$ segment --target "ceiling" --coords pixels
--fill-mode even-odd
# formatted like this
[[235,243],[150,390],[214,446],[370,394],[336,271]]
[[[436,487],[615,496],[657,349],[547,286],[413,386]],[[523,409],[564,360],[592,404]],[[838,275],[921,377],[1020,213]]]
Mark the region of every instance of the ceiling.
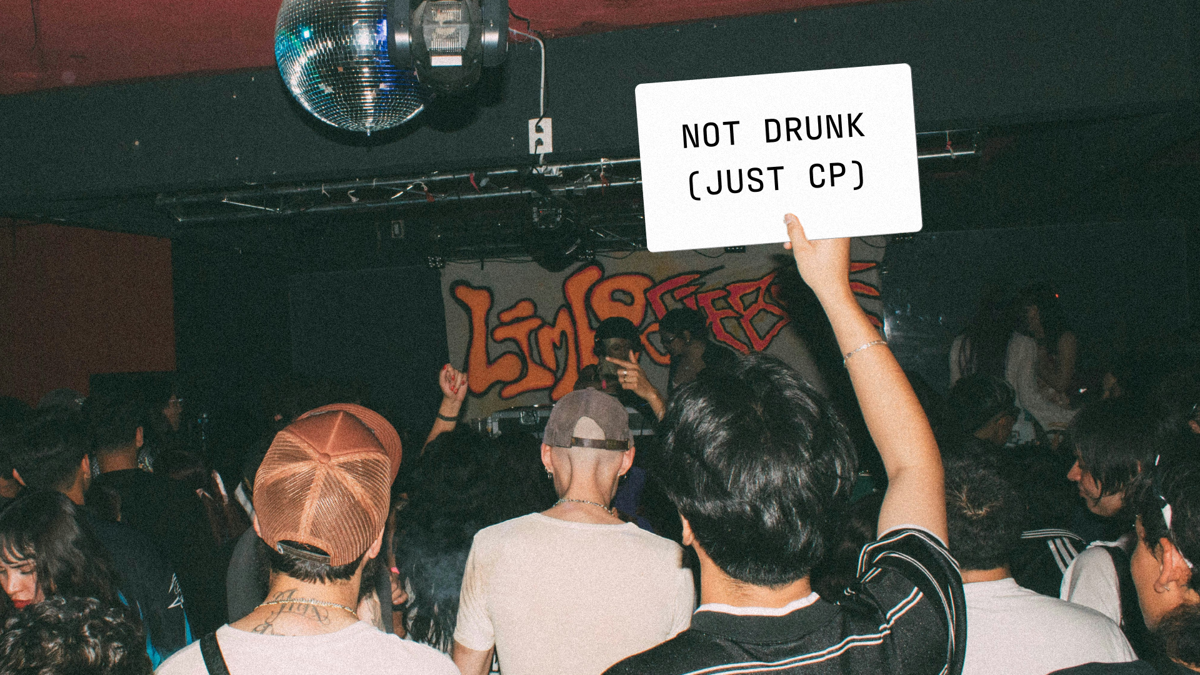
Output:
[[[170,3],[141,0],[102,3],[91,0],[13,0],[0,3],[0,26],[4,26],[0,43],[0,95],[141,79],[273,67],[274,26],[280,0],[194,0]],[[581,35],[642,26],[689,22],[710,18],[756,15],[838,5],[865,4],[864,0],[608,0],[581,2],[560,0],[510,0],[511,11],[529,22],[512,17],[511,26],[521,30],[532,29],[547,38]]]
[[[358,236],[364,250],[385,248],[396,219],[409,222],[396,247],[415,253],[414,234],[442,254],[478,257],[480,246],[525,245],[529,224],[524,200],[464,201],[480,191],[474,172],[509,171],[482,191],[535,192],[515,170],[531,162],[512,129],[523,130],[536,99],[534,50],[524,45],[510,51],[502,93],[483,87],[469,107],[458,102],[424,112],[415,125],[365,139],[324,128],[292,102],[279,83],[272,50],[278,0],[193,0],[169,4],[147,0],[101,3],[78,0],[10,0],[0,8],[0,157],[0,215],[30,222],[57,222],[163,236],[230,239],[238,250],[257,240],[278,246],[309,236],[315,257],[335,249],[328,242]],[[1117,0],[652,0],[510,0],[511,26],[553,38],[547,51],[557,162],[590,162],[637,155],[632,89],[636,82],[900,62],[913,63],[919,130],[968,129],[978,140],[973,158],[921,162],[922,198],[926,229],[938,230],[1141,219],[1198,219],[1200,196],[1200,25],[1188,0],[1165,0],[1151,8]],[[581,218],[606,221],[616,248],[640,239],[640,188],[632,168],[624,189],[600,188],[601,172],[592,168],[570,180]],[[402,194],[441,170],[471,175],[454,188],[406,201],[385,180],[404,178]],[[512,232],[499,237],[491,229],[502,219]]]

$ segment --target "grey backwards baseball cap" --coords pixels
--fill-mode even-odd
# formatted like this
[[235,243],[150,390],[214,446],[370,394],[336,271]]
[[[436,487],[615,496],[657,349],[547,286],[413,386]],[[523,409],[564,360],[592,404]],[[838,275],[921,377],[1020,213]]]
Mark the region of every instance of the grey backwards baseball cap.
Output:
[[546,426],[543,441],[548,445],[561,448],[580,447],[622,451],[628,450],[632,443],[627,411],[615,397],[594,389],[582,389],[565,394],[555,405]]

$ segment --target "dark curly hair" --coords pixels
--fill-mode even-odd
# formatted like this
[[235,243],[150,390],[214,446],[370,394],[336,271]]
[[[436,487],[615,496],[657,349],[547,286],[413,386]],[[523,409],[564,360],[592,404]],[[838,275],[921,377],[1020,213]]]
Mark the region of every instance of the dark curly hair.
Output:
[[94,598],[57,596],[32,606],[7,620],[0,636],[0,673],[7,675],[39,675],[65,673],[72,675],[150,675],[153,669],[145,647],[145,638],[140,627],[122,608],[108,605]]
[[399,514],[394,542],[396,563],[409,596],[404,611],[406,628],[413,638],[449,653],[452,646],[461,584],[467,558],[475,532],[499,520],[490,515],[492,503],[492,471],[496,463],[497,449],[491,438],[462,427],[442,434],[428,445],[410,479],[408,489],[409,502]]
[[398,516],[393,545],[399,575],[409,597],[404,609],[406,628],[412,638],[448,653],[453,645],[460,590],[467,559],[476,531],[499,522],[549,508],[556,498],[540,464],[540,442],[523,434],[504,435],[499,440],[463,427],[440,435],[427,447],[404,487],[409,499]]
[[1184,604],[1172,611],[1161,620],[1155,631],[1155,637],[1163,652],[1172,659],[1193,666],[1200,665],[1200,606]]
[[[32,491],[22,495],[0,514],[0,557],[6,564],[17,565],[30,561],[35,563],[38,584],[46,598],[55,595],[97,598],[106,605],[121,606],[117,591],[119,579],[108,553],[79,513],[75,504],[61,493]],[[13,607],[6,594],[0,594],[0,614],[12,614]]]

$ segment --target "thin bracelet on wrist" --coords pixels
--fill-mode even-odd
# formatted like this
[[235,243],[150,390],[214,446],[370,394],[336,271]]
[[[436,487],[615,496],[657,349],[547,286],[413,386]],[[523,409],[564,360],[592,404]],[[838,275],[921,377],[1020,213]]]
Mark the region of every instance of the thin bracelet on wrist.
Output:
[[448,416],[441,414],[439,411],[436,415],[437,419],[449,422],[458,422],[458,415],[452,416]]
[[884,340],[875,340],[863,344],[844,355],[843,364],[845,366],[850,358],[857,353],[873,346],[881,345],[886,346],[887,342]]

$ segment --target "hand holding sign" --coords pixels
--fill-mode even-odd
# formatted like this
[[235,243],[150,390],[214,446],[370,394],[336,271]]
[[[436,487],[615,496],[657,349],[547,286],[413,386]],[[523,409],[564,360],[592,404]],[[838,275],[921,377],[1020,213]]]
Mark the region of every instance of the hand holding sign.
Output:
[[807,234],[812,239],[918,231],[922,225],[910,70],[906,64],[638,85],[636,92],[648,248],[659,251],[780,242],[777,214],[801,200],[805,206]]
[[846,295],[853,301],[853,296],[849,284],[849,239],[843,238],[812,241],[807,238],[803,227],[796,216],[789,213],[784,217],[790,241],[784,243],[784,248],[792,250],[801,277],[823,304],[838,294]]

